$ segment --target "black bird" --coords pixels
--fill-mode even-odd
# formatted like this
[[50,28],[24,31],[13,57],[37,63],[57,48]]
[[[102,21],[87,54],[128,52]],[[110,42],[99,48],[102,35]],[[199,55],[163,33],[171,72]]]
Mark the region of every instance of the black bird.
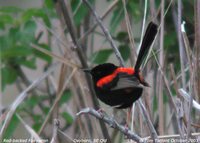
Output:
[[92,79],[94,84],[94,88],[97,96],[101,101],[108,105],[121,109],[130,107],[133,103],[134,102],[141,97],[143,91],[143,87],[145,86],[149,86],[149,85],[144,79],[140,71],[140,67],[144,59],[147,54],[152,43],[157,33],[157,25],[152,22],[150,22],[148,26],[142,42],[142,43],[136,63],[134,68],[126,67],[120,67],[115,65],[111,63],[106,63],[98,65],[90,70],[84,70],[92,75]]

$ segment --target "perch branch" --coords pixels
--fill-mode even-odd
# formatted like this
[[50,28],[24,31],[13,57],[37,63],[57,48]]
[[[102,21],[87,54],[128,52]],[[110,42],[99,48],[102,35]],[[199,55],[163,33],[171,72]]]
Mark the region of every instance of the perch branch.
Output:
[[137,142],[141,142],[142,140],[143,139],[134,133],[130,131],[132,130],[127,129],[125,126],[123,126],[116,122],[117,121],[113,119],[115,118],[108,117],[103,115],[97,111],[91,108],[85,108],[83,109],[78,113],[75,115],[79,116],[83,114],[89,114],[101,120],[102,120],[111,127],[119,130],[120,131],[129,138],[132,139]]

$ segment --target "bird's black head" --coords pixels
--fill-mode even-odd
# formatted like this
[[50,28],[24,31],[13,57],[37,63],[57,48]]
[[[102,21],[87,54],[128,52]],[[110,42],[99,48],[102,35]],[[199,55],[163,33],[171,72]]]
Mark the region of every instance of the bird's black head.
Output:
[[93,80],[96,82],[103,77],[113,73],[118,67],[111,63],[103,63],[105,64],[101,64],[96,66],[90,70],[84,70],[85,72],[89,72],[92,76]]

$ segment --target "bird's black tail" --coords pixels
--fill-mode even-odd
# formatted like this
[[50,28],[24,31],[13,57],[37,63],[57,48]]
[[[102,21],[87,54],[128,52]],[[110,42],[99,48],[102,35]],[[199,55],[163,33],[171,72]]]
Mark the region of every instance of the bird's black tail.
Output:
[[147,54],[151,45],[154,40],[155,37],[157,33],[157,25],[155,23],[151,22],[150,22],[146,30],[146,32],[143,39],[140,50],[138,56],[135,66],[135,71],[138,71],[141,65],[143,60]]

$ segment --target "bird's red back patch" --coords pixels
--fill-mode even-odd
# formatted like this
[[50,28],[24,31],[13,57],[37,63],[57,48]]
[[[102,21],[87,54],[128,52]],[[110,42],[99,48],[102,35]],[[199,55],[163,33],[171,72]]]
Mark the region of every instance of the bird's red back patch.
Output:
[[129,75],[133,75],[135,73],[134,69],[130,67],[128,68],[122,67],[120,67],[116,69],[113,73],[102,78],[98,81],[96,85],[98,86],[96,87],[101,87],[106,84],[110,83],[117,75],[117,74],[121,73],[125,73]]

